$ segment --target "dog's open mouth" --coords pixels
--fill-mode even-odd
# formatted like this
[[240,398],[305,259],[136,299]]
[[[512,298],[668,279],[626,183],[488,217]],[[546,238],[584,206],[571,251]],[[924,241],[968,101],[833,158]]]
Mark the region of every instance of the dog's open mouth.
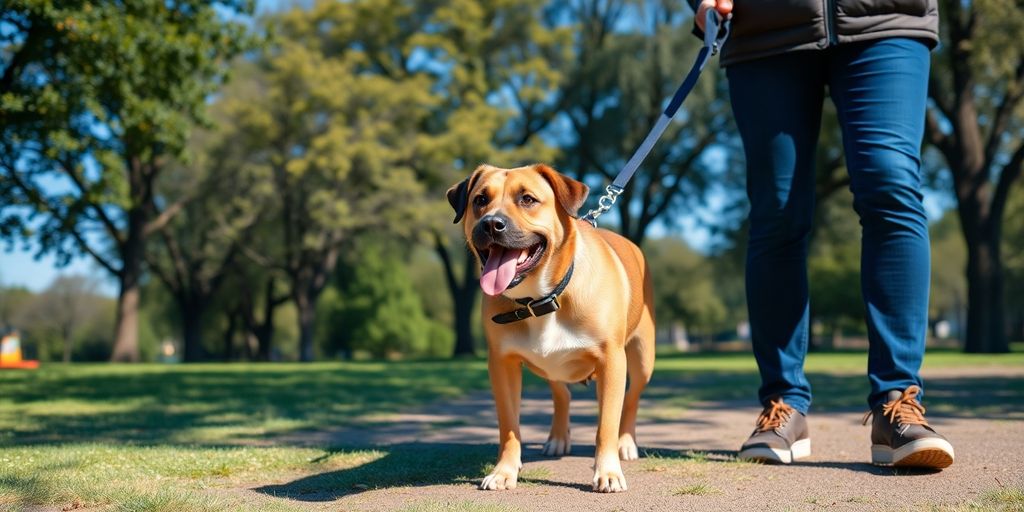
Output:
[[480,281],[482,290],[489,295],[495,296],[516,285],[540,262],[546,248],[546,242],[542,240],[536,244],[523,248],[515,248],[505,247],[493,244],[486,248],[476,248],[484,266]]

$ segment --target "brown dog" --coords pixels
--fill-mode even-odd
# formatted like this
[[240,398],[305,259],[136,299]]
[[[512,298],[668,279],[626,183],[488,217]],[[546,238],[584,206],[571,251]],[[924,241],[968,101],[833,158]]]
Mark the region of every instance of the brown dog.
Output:
[[[640,394],[653,374],[655,331],[651,281],[643,255],[637,246],[615,233],[598,229],[574,217],[588,194],[588,187],[542,164],[507,170],[484,165],[462,182],[448,190],[447,196],[456,213],[455,222],[462,221],[469,246],[482,265],[481,286],[485,294],[482,310],[488,347],[489,372],[496,405],[500,437],[499,459],[493,471],[480,483],[483,490],[515,489],[521,464],[521,440],[519,429],[522,365],[548,380],[555,401],[551,431],[542,453],[553,456],[568,454],[571,447],[569,428],[569,384],[596,378],[599,410],[593,490],[603,492],[619,492],[628,489],[618,460],[638,459],[634,428]],[[627,374],[631,384],[626,394]]]

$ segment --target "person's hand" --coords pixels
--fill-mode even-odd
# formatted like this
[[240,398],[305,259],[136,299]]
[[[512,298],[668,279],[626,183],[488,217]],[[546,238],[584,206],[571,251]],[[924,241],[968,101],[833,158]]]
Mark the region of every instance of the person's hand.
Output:
[[733,6],[732,0],[701,0],[696,13],[696,22],[698,26],[702,31],[705,30],[705,23],[707,10],[712,8],[716,9],[723,19],[732,12]]

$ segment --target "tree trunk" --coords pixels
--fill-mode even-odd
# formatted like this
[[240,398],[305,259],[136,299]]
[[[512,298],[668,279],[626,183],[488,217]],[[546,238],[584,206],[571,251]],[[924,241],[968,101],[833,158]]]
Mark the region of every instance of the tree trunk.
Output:
[[65,363],[70,363],[72,354],[72,348],[73,341],[71,329],[69,326],[65,326],[62,330],[63,344],[63,354],[62,361]]
[[139,287],[137,280],[122,278],[120,291],[117,303],[115,337],[114,345],[110,361],[117,362],[138,362],[140,358],[138,347],[138,325]]
[[465,286],[456,292],[455,297],[455,307],[454,328],[456,336],[453,354],[456,357],[469,356],[475,356],[475,341],[472,332],[472,312],[475,301],[477,295],[475,286]]
[[979,229],[974,236],[968,239],[968,263],[967,267],[968,301],[967,334],[963,351],[970,353],[1005,353],[1009,351],[1004,322],[1005,314],[1003,274],[999,248],[1001,240],[990,231]]
[[314,335],[316,315],[316,297],[303,293],[298,293],[294,298],[298,312],[298,322],[300,338],[299,351],[299,360],[303,362],[311,362],[314,358]]
[[128,224],[127,237],[121,247],[123,265],[119,274],[120,290],[117,305],[115,335],[111,361],[116,362],[138,362],[140,358],[138,343],[138,314],[140,291],[140,282],[144,253],[144,232],[147,215],[142,207],[135,207],[128,211]]
[[455,307],[453,325],[456,336],[453,353],[453,357],[471,357],[475,355],[475,342],[472,331],[472,315],[477,296],[478,285],[473,278],[476,264],[475,259],[468,254],[464,264],[463,283],[451,291]]
[[472,333],[472,311],[476,301],[478,285],[474,278],[476,274],[476,260],[470,253],[468,248],[464,249],[463,269],[460,280],[456,275],[454,268],[456,264],[448,250],[443,237],[440,233],[434,232],[435,250],[442,261],[447,285],[452,299],[454,308],[453,323],[453,329],[456,335],[453,357],[475,356],[475,344]]
[[184,362],[196,362],[203,361],[206,355],[202,342],[202,317],[203,305],[197,301],[187,300],[180,304],[183,327]]
[[237,315],[232,311],[228,316],[228,325],[224,332],[223,339],[223,357],[224,361],[229,362],[233,360],[235,356],[234,349],[234,341],[237,324]]

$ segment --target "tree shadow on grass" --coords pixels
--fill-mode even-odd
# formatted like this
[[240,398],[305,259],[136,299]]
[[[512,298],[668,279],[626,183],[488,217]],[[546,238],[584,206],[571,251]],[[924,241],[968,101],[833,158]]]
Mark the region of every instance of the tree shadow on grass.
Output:
[[[488,390],[486,365],[479,361],[461,362],[239,365],[154,366],[55,366],[29,374],[0,374],[0,424],[7,429],[0,433],[0,446],[79,442],[209,445],[267,443],[277,442],[276,435],[297,430],[326,430],[342,426],[365,425],[397,413],[428,409],[443,400]],[[1024,419],[1024,376],[944,376],[926,381],[925,403],[932,415],[957,418]],[[700,402],[702,408],[735,407],[738,402],[756,406],[757,374],[756,370],[670,370],[657,372],[643,399],[659,407],[689,408]],[[863,375],[808,373],[815,393],[814,412],[866,410],[867,379]],[[546,386],[530,376],[525,383],[528,390],[543,390]],[[589,424],[597,420],[589,413],[575,419]],[[524,419],[539,424],[548,422],[547,415]]]

